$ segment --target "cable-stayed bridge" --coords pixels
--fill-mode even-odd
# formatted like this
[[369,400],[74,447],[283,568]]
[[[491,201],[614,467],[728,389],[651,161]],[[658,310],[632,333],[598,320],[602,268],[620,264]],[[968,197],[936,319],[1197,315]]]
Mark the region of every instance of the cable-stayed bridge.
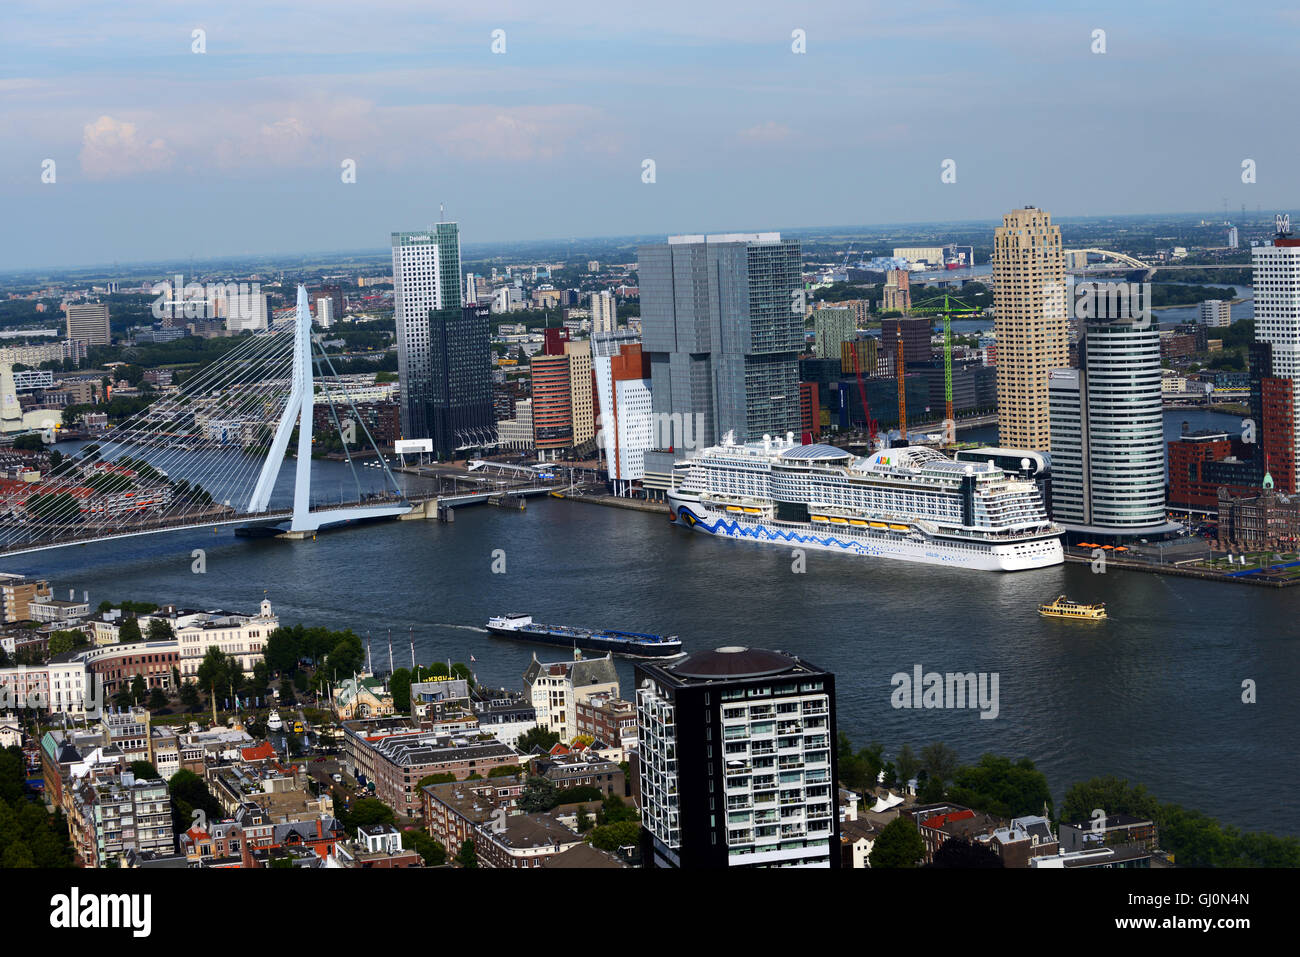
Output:
[[[335,372],[328,356],[313,341],[306,288],[299,285],[296,316],[247,337],[225,355],[185,380],[177,392],[166,394],[62,462],[30,487],[7,493],[0,516],[0,556],[180,529],[233,524],[288,524],[289,532],[311,533],[327,525],[404,515],[413,509],[381,454],[379,458],[385,480],[381,491],[365,491],[349,445],[379,449],[348,395],[330,387]],[[313,508],[311,494],[313,408],[320,403],[328,407],[329,421],[342,437],[346,460],[356,481],[356,499]],[[296,430],[296,451],[292,506],[272,508],[272,491]]]

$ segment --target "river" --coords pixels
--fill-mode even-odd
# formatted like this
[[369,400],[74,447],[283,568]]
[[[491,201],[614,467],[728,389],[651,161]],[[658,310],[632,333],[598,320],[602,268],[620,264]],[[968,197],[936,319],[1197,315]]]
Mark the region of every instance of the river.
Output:
[[[662,516],[541,497],[521,512],[478,506],[458,510],[455,523],[389,522],[323,533],[313,542],[237,539],[229,529],[174,532],[5,559],[0,569],[48,575],[61,598],[69,587],[90,592],[90,601],[132,599],[252,612],[265,594],[284,623],[349,627],[372,640],[376,664],[387,667],[390,630],[395,665],[409,664],[412,628],[418,661],[470,661],[479,681],[516,688],[535,648],[542,660],[564,657],[562,651],[490,637],[481,626],[491,614],[523,610],[543,622],[675,633],[690,650],[744,643],[792,651],[837,674],[839,727],[859,746],[878,738],[891,756],[901,744],[948,743],[968,763],[987,751],[1035,760],[1059,799],[1070,782],[1108,773],[1143,782],[1153,793],[1245,828],[1300,834],[1293,809],[1300,771],[1285,744],[1300,724],[1300,657],[1294,624],[1300,593],[1135,573],[1093,574],[1086,564],[1004,575],[808,552],[805,573],[794,573],[788,549],[715,539],[668,525]],[[919,665],[925,670],[997,673],[999,682],[998,716],[983,720],[977,710],[897,710],[891,707],[891,676]],[[1092,625],[1042,619],[1035,606],[1063,592],[1078,601],[1106,601],[1111,619]],[[317,461],[313,472],[326,494],[349,481],[346,465]],[[1242,704],[1242,681],[1258,682],[1258,704]],[[1178,412],[1165,416],[1175,435],[1183,419],[1214,414]],[[632,693],[632,664],[619,662],[624,695]],[[205,550],[206,573],[192,572],[193,549]],[[497,549],[505,555],[505,573],[490,570]]]

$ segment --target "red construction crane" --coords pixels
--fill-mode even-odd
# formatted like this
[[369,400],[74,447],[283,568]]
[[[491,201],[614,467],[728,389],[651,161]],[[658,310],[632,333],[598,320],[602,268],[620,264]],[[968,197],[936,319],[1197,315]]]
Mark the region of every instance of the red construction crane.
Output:
[[869,446],[874,446],[877,438],[877,423],[871,416],[860,366],[858,347],[860,340],[855,340],[851,345],[850,351],[853,359],[853,365],[868,430]]
[[904,344],[901,332],[901,320],[896,320],[896,340],[897,344],[896,359],[897,400],[899,419],[900,439],[905,441],[907,437],[906,414]]

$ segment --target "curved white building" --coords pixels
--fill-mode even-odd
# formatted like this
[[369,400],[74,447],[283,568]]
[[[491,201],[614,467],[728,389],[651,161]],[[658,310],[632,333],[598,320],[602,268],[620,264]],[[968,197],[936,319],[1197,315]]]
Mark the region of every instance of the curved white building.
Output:
[[1052,519],[1069,529],[1138,534],[1167,528],[1165,509],[1165,462],[1159,332],[1151,322],[1141,320],[1089,323],[1080,344],[1080,368],[1053,370],[1049,379],[1052,461]]

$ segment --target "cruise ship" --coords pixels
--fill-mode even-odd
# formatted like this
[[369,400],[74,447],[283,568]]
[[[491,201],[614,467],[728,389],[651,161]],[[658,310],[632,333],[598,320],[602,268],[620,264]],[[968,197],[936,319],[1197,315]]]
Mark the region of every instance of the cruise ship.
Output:
[[675,466],[681,480],[668,493],[671,521],[697,531],[744,540],[987,571],[1015,571],[1063,564],[1062,530],[1048,519],[1037,485],[990,462],[957,462],[930,448],[918,446],[882,450],[866,457],[824,444],[796,445],[790,433],[784,442],[766,435],[761,443],[737,444],[729,432],[720,443]]

